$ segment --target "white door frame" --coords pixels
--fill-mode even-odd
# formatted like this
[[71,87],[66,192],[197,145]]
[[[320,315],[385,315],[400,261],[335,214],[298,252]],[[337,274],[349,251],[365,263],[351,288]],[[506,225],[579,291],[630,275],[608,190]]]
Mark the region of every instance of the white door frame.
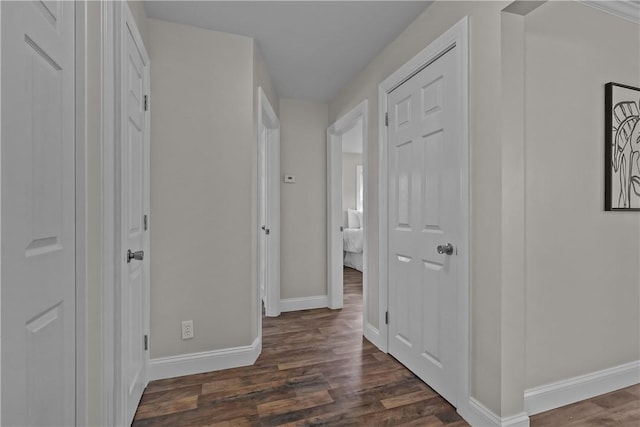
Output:
[[[273,199],[280,201],[280,122],[262,87],[258,87],[257,91],[258,105],[257,142],[257,149],[260,150],[261,140],[261,128],[266,128],[266,144],[264,152],[266,159],[267,188],[266,193],[271,195]],[[271,317],[277,317],[281,313],[280,304],[280,202],[268,204],[269,224],[265,224],[269,230],[269,236],[265,245],[267,259],[275,256],[278,260],[271,263],[267,262],[267,278],[265,286],[265,315]],[[258,307],[258,333],[261,337],[262,323],[262,302],[260,285],[257,289]],[[261,228],[260,207],[258,205],[257,224],[258,233],[266,233]],[[260,191],[262,177],[258,175],[258,191]],[[259,257],[258,269],[261,262]],[[258,257],[263,256],[259,252]]]
[[[149,94],[149,57],[127,2],[102,2],[102,86],[101,90],[102,104],[102,188],[103,216],[102,239],[103,245],[102,264],[103,268],[102,281],[102,367],[102,419],[103,425],[125,425],[124,391],[122,387],[121,357],[120,304],[120,295],[119,288],[122,282],[121,260],[126,249],[122,244],[122,232],[119,219],[121,214],[120,193],[120,178],[121,170],[119,145],[123,139],[122,115],[124,111],[120,103],[123,85],[120,78],[123,74],[123,60],[125,37],[128,22],[146,65],[145,70],[147,85],[144,92]],[[147,270],[146,301],[143,330],[149,335],[149,293],[149,274]],[[149,120],[146,120],[146,146],[150,146],[150,135]],[[145,212],[150,212],[149,195],[149,188],[146,188]],[[149,184],[149,157],[144,159],[146,170],[146,183]],[[144,250],[146,259],[150,256],[147,236]],[[149,359],[149,351],[146,355],[147,364]]]
[[[343,307],[343,280],[338,279],[342,272],[336,270],[338,263],[338,255],[340,260],[339,265],[342,270],[342,233],[339,228],[343,225],[342,194],[342,181],[334,183],[332,171],[336,166],[333,159],[336,154],[342,154],[342,135],[360,123],[362,127],[363,145],[363,202],[364,210],[362,227],[363,231],[363,326],[364,335],[368,338],[370,326],[368,319],[368,263],[367,259],[368,249],[368,152],[368,100],[366,99],[342,116],[327,129],[327,268],[327,282],[328,306],[332,309],[339,309]],[[340,177],[343,171],[340,169]],[[335,224],[339,217],[339,222]]]
[[87,218],[88,208],[87,204],[86,165],[87,140],[86,135],[86,110],[87,106],[86,97],[86,0],[75,2],[75,25],[76,61],[75,74],[76,82],[76,121],[75,133],[76,202],[76,336],[76,425],[87,425],[87,390],[88,386],[87,357],[87,323],[86,319],[87,303]]
[[375,343],[384,351],[388,351],[388,327],[384,321],[388,306],[388,185],[388,152],[387,129],[385,122],[385,116],[387,112],[387,97],[390,92],[448,51],[455,47],[455,53],[459,70],[461,94],[460,104],[461,108],[459,120],[462,151],[460,155],[461,175],[460,173],[461,191],[460,201],[461,211],[460,219],[461,240],[457,245],[459,261],[457,302],[458,306],[458,342],[456,346],[459,355],[456,386],[456,398],[458,413],[468,413],[470,390],[470,208],[468,110],[468,20],[466,16],[430,44],[381,83],[378,90],[379,150],[379,175],[378,180],[379,202],[379,310],[378,315],[380,326],[379,330],[380,336]]
[[[86,240],[87,236],[86,223],[87,205],[86,190],[86,52],[86,0],[80,0],[75,3],[75,77],[76,96],[75,139],[75,203],[76,225],[75,231],[76,241],[76,293],[75,297],[76,321],[76,425],[87,425],[87,402],[86,398],[87,384],[87,338],[86,315],[86,288],[87,284],[86,267]],[[0,251],[0,279],[2,265]],[[0,1],[0,19],[2,12],[2,5]],[[1,220],[1,200],[0,196],[0,222]],[[2,65],[0,59],[0,80]],[[0,108],[0,129],[1,127],[1,106]],[[0,403],[0,420],[2,419]],[[0,174],[0,190],[1,188],[1,172]],[[0,231],[0,242],[2,237]],[[2,285],[0,280],[0,290]]]

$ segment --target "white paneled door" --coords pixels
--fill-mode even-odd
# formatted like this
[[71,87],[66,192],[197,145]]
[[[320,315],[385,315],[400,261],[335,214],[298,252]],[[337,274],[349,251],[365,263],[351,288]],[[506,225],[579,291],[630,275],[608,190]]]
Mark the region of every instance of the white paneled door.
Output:
[[122,374],[125,400],[124,406],[127,425],[131,423],[146,384],[147,339],[148,329],[147,323],[149,266],[148,209],[149,174],[148,103],[148,60],[140,39],[133,35],[138,33],[128,12],[124,30],[124,50],[122,76],[122,103],[123,113],[121,155],[121,200],[122,214],[121,218],[125,253],[122,258],[121,311]]
[[59,1],[2,2],[2,37],[2,215],[2,425],[11,426],[69,426],[75,424],[75,365],[76,361],[75,300],[75,67],[74,3]]
[[388,94],[389,223],[388,227],[389,251],[389,352],[450,402],[456,404],[457,280],[457,264],[456,242],[460,240],[461,184],[461,138],[455,121],[460,109],[460,93],[454,48],[443,55]]

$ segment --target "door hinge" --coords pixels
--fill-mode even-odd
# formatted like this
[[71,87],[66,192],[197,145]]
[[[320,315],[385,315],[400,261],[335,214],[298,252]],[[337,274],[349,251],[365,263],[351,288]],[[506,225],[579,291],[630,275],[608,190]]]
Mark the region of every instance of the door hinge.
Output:
[[148,111],[149,104],[148,101],[148,95],[144,95],[144,111]]
[[385,324],[387,324],[388,326],[389,322],[389,314],[387,310],[385,313]]
[[149,216],[145,215],[143,217],[143,225],[144,231],[147,231],[148,229],[148,217]]
[[144,350],[147,351],[148,349],[148,335],[144,335]]
[[388,112],[386,112],[385,115],[385,126],[387,126],[388,128],[389,124],[389,119]]

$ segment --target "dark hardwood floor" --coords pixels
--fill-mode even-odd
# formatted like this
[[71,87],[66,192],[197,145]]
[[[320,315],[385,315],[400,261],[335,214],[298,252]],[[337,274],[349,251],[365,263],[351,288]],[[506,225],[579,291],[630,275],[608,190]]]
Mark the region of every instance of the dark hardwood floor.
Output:
[[[360,272],[345,267],[345,304],[342,310],[317,309],[282,314],[279,318],[264,318],[262,354],[253,366],[155,381],[151,382],[145,391],[134,420],[133,426],[356,426],[467,426],[454,408],[394,359],[378,350],[362,336],[362,289]],[[587,426],[621,426],[638,427],[640,423],[640,385],[531,417],[531,427]]]
[[613,426],[640,427],[640,384],[596,397],[560,408],[535,415],[529,418],[531,427],[556,427],[560,426],[581,427],[606,427]]
[[394,359],[383,353],[362,337],[362,277],[360,271],[344,268],[344,308],[340,310],[320,309],[286,313],[277,318],[264,318],[262,354],[253,366],[162,380],[151,382],[145,391],[134,420],[133,426],[255,426],[362,425],[467,426],[454,408]]

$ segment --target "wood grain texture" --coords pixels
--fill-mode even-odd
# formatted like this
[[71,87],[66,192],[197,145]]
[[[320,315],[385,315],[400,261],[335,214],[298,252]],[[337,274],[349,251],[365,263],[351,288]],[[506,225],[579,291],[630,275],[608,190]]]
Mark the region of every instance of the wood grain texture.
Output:
[[362,336],[362,273],[345,267],[344,274],[344,307],[340,310],[321,309],[284,313],[279,318],[263,318],[263,351],[254,366],[154,381],[146,389],[134,421],[133,426],[227,426],[392,425],[449,426],[466,425],[456,412],[454,408],[394,359],[378,350]]
[[[284,313],[279,318],[263,318],[263,346],[261,355],[253,366],[154,381],[146,388],[132,426],[220,426],[391,426],[452,427],[468,426],[453,407],[392,357],[383,353],[362,337],[362,288],[360,272],[345,267],[344,306],[342,310],[321,309]],[[587,426],[640,426],[640,385],[531,417],[531,427]]]
[[532,416],[530,420],[531,427],[555,427],[559,426],[582,427],[605,427],[609,426],[640,427],[640,383],[633,386],[596,397]]

